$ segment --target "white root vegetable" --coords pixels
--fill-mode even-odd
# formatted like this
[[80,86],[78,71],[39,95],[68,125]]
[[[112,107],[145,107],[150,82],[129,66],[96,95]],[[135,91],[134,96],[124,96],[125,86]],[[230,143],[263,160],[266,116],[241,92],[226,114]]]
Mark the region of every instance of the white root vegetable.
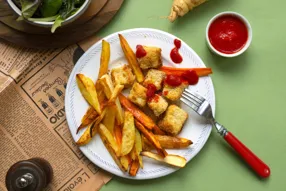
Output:
[[198,6],[207,1],[205,0],[173,0],[173,3],[170,14],[168,18],[171,22],[174,22],[179,16],[181,17],[183,16],[193,9],[193,8]]

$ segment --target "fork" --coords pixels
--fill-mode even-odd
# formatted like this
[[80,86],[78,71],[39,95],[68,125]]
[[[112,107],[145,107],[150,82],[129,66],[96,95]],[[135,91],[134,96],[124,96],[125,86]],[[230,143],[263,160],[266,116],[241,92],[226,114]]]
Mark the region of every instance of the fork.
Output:
[[230,132],[224,127],[216,121],[212,113],[212,109],[211,106],[207,100],[198,94],[187,89],[185,89],[180,99],[181,101],[191,108],[199,115],[204,117],[215,127],[217,131],[226,141],[242,158],[261,178],[266,178],[270,176],[270,168],[260,159],[249,149],[241,142]]

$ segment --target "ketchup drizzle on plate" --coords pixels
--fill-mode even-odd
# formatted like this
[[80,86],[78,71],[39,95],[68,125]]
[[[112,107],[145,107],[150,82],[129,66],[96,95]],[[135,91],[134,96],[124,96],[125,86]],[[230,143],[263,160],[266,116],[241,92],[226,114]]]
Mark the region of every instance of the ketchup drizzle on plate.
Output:
[[171,50],[170,55],[171,58],[174,63],[178,64],[182,62],[183,60],[182,56],[180,55],[179,50],[181,46],[181,41],[177,39],[175,39],[174,42],[175,47]]
[[175,39],[174,42],[175,47],[179,49],[181,48],[181,41],[177,39]]

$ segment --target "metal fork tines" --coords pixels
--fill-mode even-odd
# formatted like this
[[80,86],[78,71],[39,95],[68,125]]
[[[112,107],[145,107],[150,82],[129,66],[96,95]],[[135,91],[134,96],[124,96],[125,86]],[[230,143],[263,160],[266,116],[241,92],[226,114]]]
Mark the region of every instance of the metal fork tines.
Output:
[[198,94],[187,89],[185,89],[180,100],[184,103],[190,107],[197,113],[202,116],[206,117],[208,120],[212,120],[213,119],[212,110],[210,104],[206,101],[207,100]]

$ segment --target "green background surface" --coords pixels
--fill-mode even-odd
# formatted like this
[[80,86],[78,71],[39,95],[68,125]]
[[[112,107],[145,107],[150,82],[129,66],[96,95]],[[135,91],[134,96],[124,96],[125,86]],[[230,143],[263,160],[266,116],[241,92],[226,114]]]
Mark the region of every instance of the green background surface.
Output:
[[[102,37],[118,31],[131,28],[144,27],[159,29],[170,33],[182,39],[197,52],[207,66],[213,68],[212,79],[215,87],[216,101],[216,119],[237,136],[244,143],[270,166],[272,174],[268,180],[261,180],[232,152],[217,133],[213,131],[205,146],[197,156],[188,163],[186,167],[168,176],[152,180],[141,181],[127,180],[115,176],[101,191],[123,190],[128,191],[165,190],[169,191],[178,189],[182,191],[186,190],[199,191],[217,190],[236,191],[286,191],[286,151],[285,147],[286,127],[285,123],[286,113],[286,87],[285,83],[286,63],[286,54],[285,50],[286,40],[286,14],[285,9],[286,1],[280,0],[271,1],[261,0],[211,0],[197,8],[173,24],[167,20],[159,17],[168,15],[173,0],[125,0],[123,7],[110,24],[100,31],[99,35]],[[215,14],[225,11],[235,11],[245,16],[252,25],[253,33],[253,40],[251,46],[243,55],[233,59],[219,57],[210,53],[205,42],[205,29],[208,22]]]

